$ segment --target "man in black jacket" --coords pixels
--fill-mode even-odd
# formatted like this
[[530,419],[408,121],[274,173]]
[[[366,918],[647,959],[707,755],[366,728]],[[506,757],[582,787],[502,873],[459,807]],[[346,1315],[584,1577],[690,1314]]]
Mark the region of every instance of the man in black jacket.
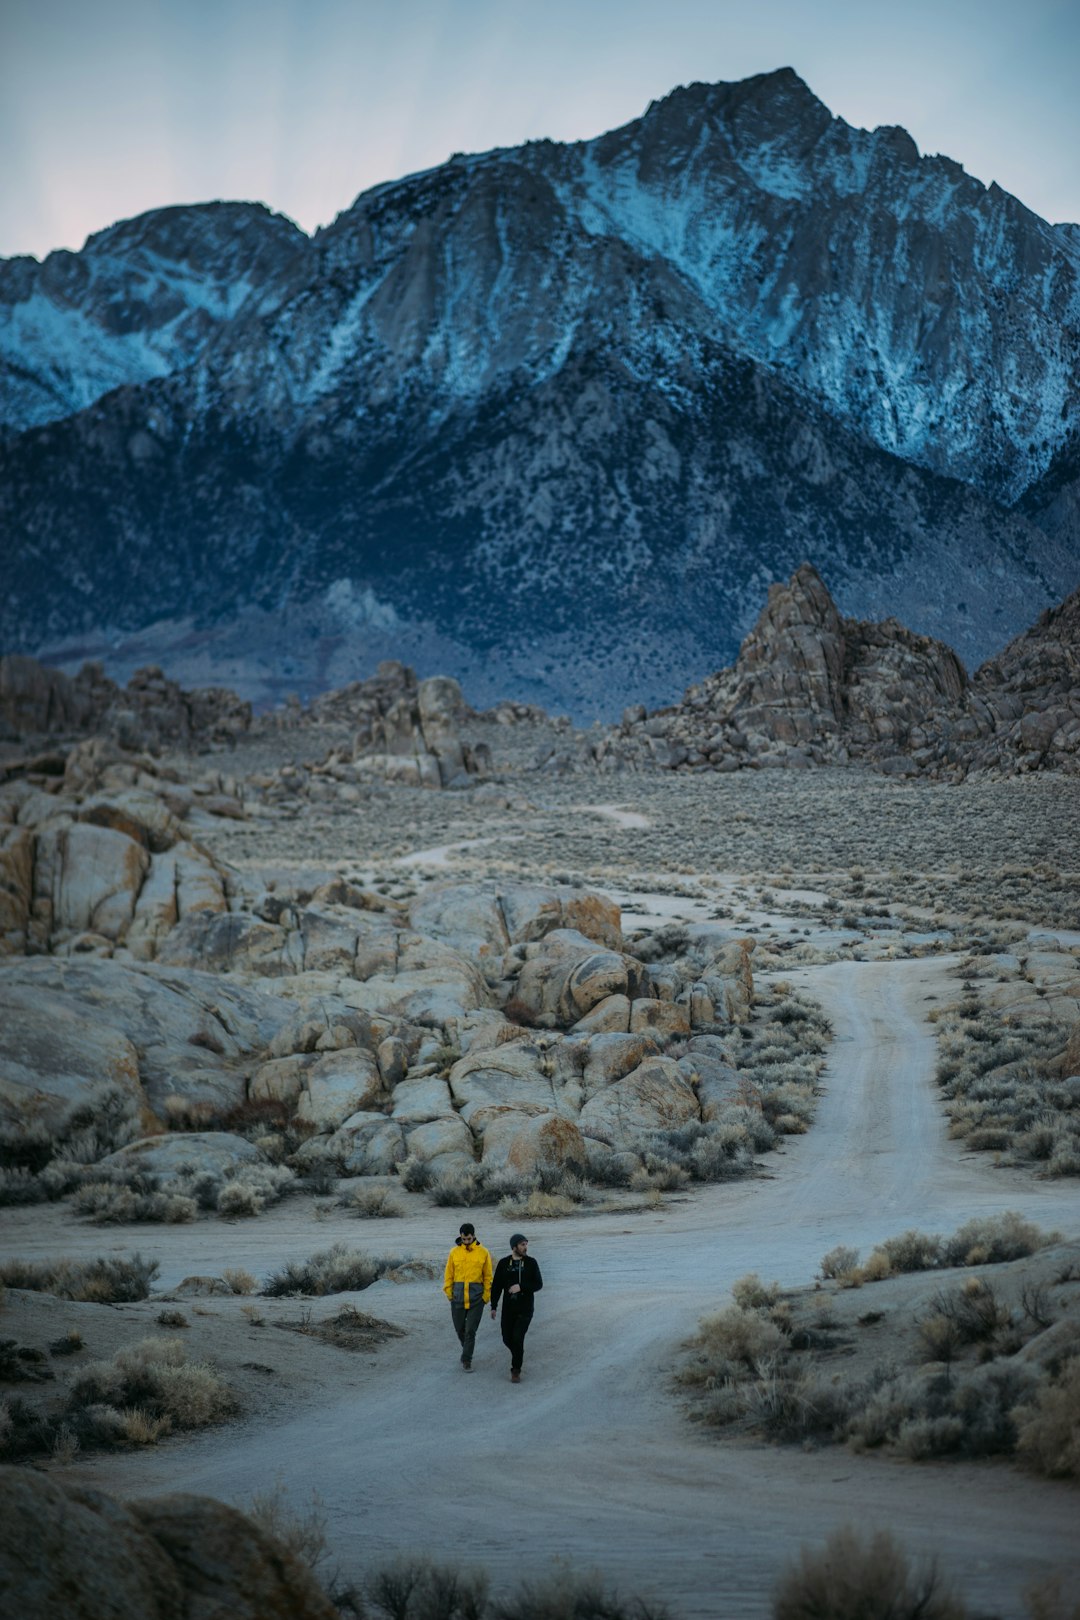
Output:
[[510,1237],[510,1254],[501,1258],[495,1269],[490,1295],[491,1315],[495,1318],[500,1297],[503,1302],[500,1336],[511,1354],[511,1382],[520,1383],[525,1337],[533,1316],[534,1296],[544,1286],[537,1261],[527,1255],[528,1239],[519,1233]]

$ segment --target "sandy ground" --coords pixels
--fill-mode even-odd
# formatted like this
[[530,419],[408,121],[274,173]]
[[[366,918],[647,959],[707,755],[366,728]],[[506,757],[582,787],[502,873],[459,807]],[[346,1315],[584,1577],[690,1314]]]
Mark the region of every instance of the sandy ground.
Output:
[[[862,1248],[911,1227],[950,1233],[971,1215],[1013,1208],[1071,1238],[1080,1235],[1077,1186],[990,1167],[948,1141],[932,1083],[934,1042],[927,1007],[956,994],[948,958],[837,963],[788,974],[824,1002],[836,1030],[819,1117],[811,1132],[769,1158],[770,1178],[703,1189],[647,1214],[576,1217],[534,1226],[529,1235],[546,1280],[528,1343],[525,1379],[515,1388],[494,1324],[482,1326],[474,1375],[464,1377],[438,1283],[376,1284],[355,1303],[407,1329],[409,1336],[352,1359],[338,1381],[324,1373],[302,1399],[191,1440],[171,1440],[152,1452],[85,1458],[59,1475],[133,1496],[183,1488],[244,1504],[279,1477],[299,1508],[317,1491],[325,1507],[333,1556],[345,1578],[404,1550],[483,1563],[500,1587],[561,1560],[601,1571],[630,1593],[652,1594],[686,1617],[768,1615],[775,1578],[802,1541],[819,1541],[840,1524],[890,1529],[915,1553],[937,1554],[976,1612],[1019,1618],[1029,1582],[1055,1572],[1080,1582],[1079,1497],[1075,1487],[1031,1480],[1007,1465],[931,1465],[724,1441],[689,1424],[670,1385],[679,1345],[747,1271],[788,1286],[809,1283],[824,1252],[842,1241]],[[243,1265],[259,1275],[340,1238],[375,1253],[408,1252],[441,1264],[461,1214],[411,1202],[409,1215],[368,1224],[337,1215],[317,1224],[294,1203],[254,1222],[113,1231],[65,1226],[54,1210],[8,1211],[5,1247],[28,1258],[49,1255],[137,1247],[160,1258],[166,1288],[188,1273]],[[499,1253],[507,1239],[491,1212],[478,1211],[480,1234]],[[263,1330],[258,1359],[274,1364],[274,1338]],[[322,1367],[345,1368],[343,1351]]]

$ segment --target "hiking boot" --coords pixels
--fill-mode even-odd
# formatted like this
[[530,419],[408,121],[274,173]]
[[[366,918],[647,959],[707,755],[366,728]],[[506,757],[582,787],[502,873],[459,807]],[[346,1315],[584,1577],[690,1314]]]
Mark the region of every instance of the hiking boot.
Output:
[[473,1370],[471,1361],[462,1360],[461,1365],[463,1371],[470,1372]]
[[511,1382],[518,1384],[521,1380],[521,1375],[520,1370],[512,1369],[510,1374]]

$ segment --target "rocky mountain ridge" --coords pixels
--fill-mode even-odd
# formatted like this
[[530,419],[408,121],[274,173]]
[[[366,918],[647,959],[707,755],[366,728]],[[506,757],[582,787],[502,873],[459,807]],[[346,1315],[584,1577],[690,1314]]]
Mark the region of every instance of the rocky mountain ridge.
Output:
[[261,219],[265,274],[185,367],[113,390],[73,416],[22,432],[0,456],[0,519],[19,538],[0,624],[3,645],[66,662],[141,636],[140,662],[258,668],[246,695],[280,699],[281,647],[292,661],[284,688],[339,685],[349,664],[389,655],[459,676],[482,702],[504,694],[611,716],[631,692],[654,704],[733,654],[765,586],[811,556],[850,615],[893,615],[951,643],[971,666],[1074,586],[1080,560],[1073,465],[1080,356],[1077,240],[942,158],[921,158],[902,130],[857,131],[831,116],[795,74],[785,70],[732,85],[688,86],[621,130],[568,147],[546,142],[465,158],[369,192],[310,242]]

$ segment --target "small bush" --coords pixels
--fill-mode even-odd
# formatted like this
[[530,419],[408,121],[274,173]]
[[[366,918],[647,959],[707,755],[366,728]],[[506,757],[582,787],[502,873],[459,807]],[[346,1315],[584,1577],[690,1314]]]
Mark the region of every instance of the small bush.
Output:
[[934,1564],[914,1570],[900,1547],[888,1532],[879,1532],[865,1539],[848,1526],[834,1533],[819,1553],[805,1548],[779,1583],[774,1603],[774,1620],[899,1620],[964,1620],[966,1608],[944,1585]]
[[1058,1233],[1046,1233],[1015,1211],[1007,1211],[996,1217],[973,1218],[943,1244],[944,1263],[951,1265],[972,1265],[1003,1262],[1029,1256],[1041,1248],[1061,1240]]
[[1020,1461],[1031,1471],[1052,1477],[1080,1479],[1080,1357],[1068,1362],[1057,1380],[1041,1387],[1031,1404],[1020,1408],[1014,1413],[1017,1427],[1017,1452]]
[[820,1275],[824,1280],[836,1279],[843,1280],[851,1277],[858,1267],[859,1251],[854,1246],[838,1245],[823,1256],[820,1265]]
[[279,1476],[272,1489],[254,1494],[247,1508],[247,1514],[265,1534],[283,1545],[312,1571],[316,1571],[327,1557],[326,1512],[318,1493],[313,1490],[309,1506],[303,1509],[294,1508],[288,1500],[283,1481]]
[[478,1168],[434,1176],[428,1189],[429,1200],[437,1206],[450,1208],[471,1207],[482,1200],[482,1179]]
[[254,1292],[257,1287],[257,1279],[249,1272],[241,1268],[225,1268],[222,1272],[222,1277],[234,1295],[248,1295]]
[[293,1171],[286,1166],[253,1164],[236,1166],[220,1187],[216,1200],[217,1213],[235,1218],[257,1216],[287,1193],[295,1189],[296,1177]]
[[783,1343],[783,1334],[775,1324],[761,1315],[732,1306],[716,1315],[703,1319],[693,1344],[710,1360],[731,1363],[753,1371],[760,1362],[780,1349]]
[[91,1363],[76,1376],[71,1389],[68,1412],[81,1436],[101,1443],[149,1444],[172,1428],[187,1429],[208,1425],[231,1415],[237,1406],[232,1393],[209,1365],[188,1362],[183,1344],[177,1339],[148,1339],[119,1351],[111,1361]]
[[677,1191],[685,1187],[690,1179],[688,1171],[670,1159],[662,1158],[652,1152],[646,1152],[642,1167],[632,1173],[628,1181],[631,1191],[644,1192],[654,1188],[659,1191]]
[[407,1191],[421,1193],[427,1191],[435,1178],[428,1162],[414,1155],[410,1155],[398,1165],[397,1172],[399,1179]]
[[505,1222],[519,1222],[532,1220],[557,1218],[572,1215],[577,1211],[578,1206],[572,1198],[559,1194],[546,1193],[536,1189],[528,1194],[524,1199],[504,1198],[497,1207],[498,1218]]
[[931,1304],[928,1319],[952,1324],[958,1345],[964,1345],[991,1340],[999,1331],[1010,1324],[1010,1313],[1000,1302],[992,1287],[980,1279],[972,1277],[959,1289],[938,1294]]
[[180,1310],[161,1310],[156,1318],[157,1326],[172,1328],[186,1328],[190,1325],[188,1320]]
[[77,1302],[126,1303],[146,1298],[159,1269],[158,1263],[135,1253],[127,1259],[98,1259],[85,1263],[66,1260],[34,1263],[13,1260],[0,1265],[0,1283],[9,1287],[50,1293]]
[[467,1571],[456,1566],[437,1564],[425,1558],[399,1559],[375,1572],[365,1584],[365,1595],[373,1608],[388,1620],[484,1620],[487,1604],[487,1576],[480,1570]]
[[932,1269],[941,1261],[941,1238],[912,1229],[879,1245],[878,1250],[885,1255],[889,1263],[890,1274],[914,1272]]
[[[598,1575],[577,1576],[567,1571],[536,1582],[526,1581],[505,1596],[491,1600],[487,1609],[488,1620],[667,1620],[667,1612],[663,1607],[640,1598],[626,1599],[616,1589],[608,1588]],[[463,1620],[472,1620],[472,1616],[463,1616]]]
[[401,1204],[395,1200],[390,1189],[381,1185],[376,1186],[356,1188],[340,1200],[341,1206],[362,1219],[381,1218],[394,1218],[404,1213]]
[[354,1251],[349,1251],[340,1242],[327,1250],[314,1254],[305,1262],[291,1262],[268,1280],[262,1292],[267,1297],[306,1295],[320,1296],[345,1291],[359,1291],[367,1288],[381,1276],[409,1262],[398,1259],[379,1259]]
[[141,1222],[155,1222],[178,1224],[194,1221],[199,1211],[194,1198],[160,1191],[138,1192],[131,1187],[111,1181],[94,1181],[82,1185],[73,1196],[72,1206],[76,1213],[87,1216],[96,1224],[115,1224]]
[[84,1346],[81,1333],[73,1328],[56,1340],[49,1343],[49,1353],[55,1357],[63,1357],[80,1352]]
[[743,1311],[772,1308],[776,1303],[780,1293],[779,1283],[774,1281],[771,1285],[764,1285],[756,1273],[749,1273],[736,1281],[732,1286],[732,1296],[736,1305]]

